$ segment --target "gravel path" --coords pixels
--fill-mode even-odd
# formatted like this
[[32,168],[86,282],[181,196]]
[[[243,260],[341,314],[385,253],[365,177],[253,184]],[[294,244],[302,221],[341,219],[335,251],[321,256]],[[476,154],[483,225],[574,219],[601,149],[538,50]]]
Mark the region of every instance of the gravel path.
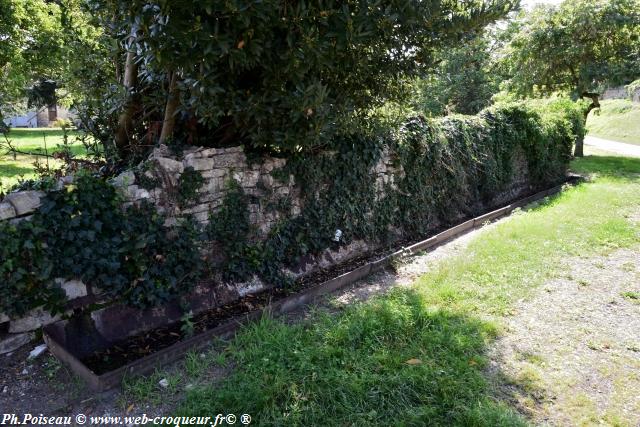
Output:
[[605,257],[577,258],[568,261],[564,277],[553,280],[542,286],[534,297],[517,305],[512,316],[506,320],[506,332],[495,344],[491,353],[491,371],[500,372],[509,385],[499,387],[502,395],[539,425],[569,426],[574,425],[640,425],[640,247],[633,250],[619,250]]
[[590,146],[616,154],[634,157],[640,157],[640,145],[635,145],[613,141],[591,136],[586,136],[584,142],[585,145]]

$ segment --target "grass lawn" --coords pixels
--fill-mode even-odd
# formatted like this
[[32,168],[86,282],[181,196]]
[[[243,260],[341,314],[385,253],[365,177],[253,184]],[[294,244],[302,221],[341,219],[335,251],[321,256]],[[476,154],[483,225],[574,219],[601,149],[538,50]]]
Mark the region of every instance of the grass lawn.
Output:
[[[63,144],[63,130],[54,128],[41,128],[33,129],[13,128],[8,135],[11,141],[13,146],[22,151],[33,153],[45,153],[45,142],[47,153],[52,153],[59,150],[57,146]],[[17,154],[14,158],[13,154],[7,153],[6,147],[0,145],[0,189],[6,189],[12,185],[16,184],[21,179],[28,179],[34,177],[34,163],[38,158],[38,156]],[[69,141],[73,155],[81,155],[85,153],[85,147],[76,139],[77,131],[69,131]],[[49,159],[50,165],[53,166],[58,164],[56,160]],[[5,139],[0,134],[0,144],[4,143]],[[45,158],[40,158],[40,162],[46,163]]]
[[190,389],[177,412],[183,415],[210,415],[220,413],[251,414],[253,425],[355,425],[359,426],[382,425],[453,425],[476,426],[526,425],[527,421],[496,394],[494,380],[487,377],[487,349],[497,336],[505,333],[504,322],[516,302],[531,295],[534,289],[549,279],[562,277],[563,259],[609,253],[621,247],[635,247],[640,241],[638,229],[628,217],[640,211],[640,159],[589,156],[573,162],[574,171],[593,174],[592,181],[567,190],[535,208],[514,214],[512,218],[483,233],[460,255],[444,261],[408,288],[397,288],[387,294],[351,306],[313,312],[308,321],[291,324],[268,318],[245,328],[228,346],[221,361],[232,372],[220,382]]
[[591,112],[588,118],[587,123],[588,134],[606,139],[622,142],[640,145],[640,104],[632,102],[628,100],[606,100],[601,102],[602,107],[599,112],[595,111]]

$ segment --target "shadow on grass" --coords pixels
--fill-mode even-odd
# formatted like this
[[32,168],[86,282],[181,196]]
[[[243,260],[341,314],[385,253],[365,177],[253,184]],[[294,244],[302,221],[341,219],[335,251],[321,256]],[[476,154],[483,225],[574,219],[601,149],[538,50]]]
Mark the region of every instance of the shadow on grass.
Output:
[[617,179],[637,179],[640,174],[640,158],[625,157],[621,156],[587,156],[573,160],[571,166],[571,170],[579,174],[590,175],[596,174],[601,177],[607,177]]
[[[11,139],[17,142],[27,139],[42,139],[44,135],[48,138],[53,137],[61,137],[64,135],[64,131],[60,128],[38,128],[34,129],[20,128],[12,128],[7,135]],[[68,130],[67,133],[72,135],[76,132],[72,130]]]
[[9,163],[2,163],[2,159],[0,157],[0,177],[11,177],[22,176],[33,172],[33,168],[24,166],[20,166],[15,164]]
[[486,349],[497,333],[491,323],[467,316],[430,307],[428,299],[415,289],[395,289],[386,295],[342,309],[338,314],[329,314],[325,311],[316,311],[308,322],[290,325],[268,318],[246,328],[232,343],[230,348],[236,367],[233,373],[219,383],[189,392],[179,411],[183,415],[209,415],[221,412],[250,415],[255,425],[461,425],[470,426],[526,425],[514,409],[492,397],[492,388],[486,376]]
[[[34,155],[41,154],[45,154],[45,151],[43,147],[38,145],[26,145],[20,148],[21,152],[22,151],[28,152]],[[85,155],[87,151],[83,145],[74,144],[76,145],[69,145],[69,148],[73,156],[80,156]],[[50,154],[62,151],[63,147],[55,145],[53,146],[49,146],[46,152]]]

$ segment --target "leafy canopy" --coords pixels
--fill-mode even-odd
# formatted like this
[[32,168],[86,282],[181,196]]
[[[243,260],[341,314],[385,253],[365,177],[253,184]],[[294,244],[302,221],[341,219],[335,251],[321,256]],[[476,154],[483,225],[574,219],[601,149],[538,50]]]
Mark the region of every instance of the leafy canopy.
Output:
[[17,112],[26,105],[23,101],[29,100],[29,105],[38,107],[56,102],[61,88],[67,104],[71,104],[73,100],[83,98],[79,85],[81,80],[86,80],[88,74],[75,71],[85,64],[101,31],[91,24],[82,7],[83,0],[0,0],[0,91],[0,117],[4,114]]
[[417,81],[416,86],[417,91],[413,103],[416,108],[432,116],[439,116],[451,113],[470,114],[476,114],[486,107],[490,105],[492,96],[499,91],[499,80],[493,69],[492,56],[497,46],[495,35],[488,30],[481,34],[474,34],[464,39],[458,46],[445,48],[436,53],[435,58],[438,63],[435,69],[427,76]]
[[519,17],[520,28],[502,53],[502,61],[511,77],[508,83],[508,88],[520,95],[543,94],[559,91],[571,93],[576,97],[590,96],[589,92],[601,90],[604,86],[626,83],[638,76],[640,63],[640,0],[573,0],[563,2],[559,7],[539,6],[529,13]]
[[[340,1],[322,0],[285,2],[273,0],[258,1],[244,0],[221,1],[179,0],[133,1],[89,0],[92,13],[102,18],[112,35],[136,54],[139,80],[133,92],[141,95],[137,111],[144,111],[147,119],[162,121],[166,97],[153,98],[152,94],[166,94],[171,87],[171,76],[176,75],[180,104],[175,115],[183,125],[197,119],[200,135],[219,144],[249,142],[256,146],[295,150],[298,146],[313,145],[327,139],[335,130],[351,124],[358,113],[389,101],[407,99],[409,81],[433,66],[433,52],[503,16],[516,6],[517,0],[428,0],[422,1],[398,0]],[[173,138],[180,137],[179,126]]]

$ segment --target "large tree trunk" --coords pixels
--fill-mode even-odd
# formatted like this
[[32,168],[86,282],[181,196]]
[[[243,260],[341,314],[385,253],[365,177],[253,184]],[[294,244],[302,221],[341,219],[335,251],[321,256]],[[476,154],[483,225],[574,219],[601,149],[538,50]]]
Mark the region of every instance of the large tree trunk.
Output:
[[170,74],[169,92],[164,114],[164,119],[160,136],[159,143],[164,143],[172,137],[175,126],[175,118],[177,109],[179,105],[179,96],[177,84],[178,73],[175,71]]
[[130,137],[133,127],[133,116],[136,110],[136,106],[132,95],[137,85],[138,73],[138,65],[135,60],[135,53],[133,50],[132,45],[137,35],[137,26],[133,24],[129,38],[129,47],[126,55],[123,80],[123,84],[129,94],[124,107],[118,118],[118,123],[115,134],[115,141],[117,149],[121,155],[125,155],[130,142]]
[[[600,107],[599,98],[599,94],[590,92],[582,92],[581,95],[582,98],[588,98],[592,100],[591,104],[587,108],[585,112],[585,127],[586,125],[586,121],[590,112],[594,109]],[[580,139],[576,141],[574,153],[575,157],[584,157],[584,138],[580,138]]]

